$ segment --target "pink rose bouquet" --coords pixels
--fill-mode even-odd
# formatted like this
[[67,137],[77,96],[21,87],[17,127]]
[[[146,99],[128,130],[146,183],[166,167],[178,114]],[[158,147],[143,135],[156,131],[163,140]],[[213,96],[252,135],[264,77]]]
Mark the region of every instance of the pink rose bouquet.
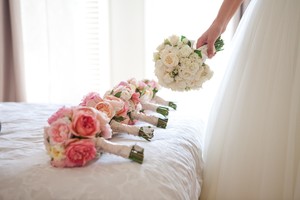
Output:
[[169,107],[174,109],[175,110],[177,109],[177,105],[176,103],[172,101],[168,101],[157,95],[157,93],[161,88],[161,87],[157,81],[153,80],[144,79],[142,80],[153,92],[153,96],[151,100],[151,102],[157,104]]
[[71,108],[63,107],[61,108],[51,116],[48,120],[49,125],[44,128],[44,143],[47,151],[51,159],[51,165],[55,167],[80,167],[84,166],[99,156],[100,152],[106,152],[111,153],[130,159],[139,163],[143,163],[143,149],[135,145],[134,146],[130,146],[115,144],[106,140],[112,137],[112,131],[110,126],[108,116],[92,107],[82,106],[69,107]]
[[129,105],[129,107],[127,111],[127,115],[130,119],[128,124],[135,124],[138,120],[146,122],[161,128],[166,128],[168,120],[167,118],[161,118],[144,114],[143,111],[141,102],[140,98],[140,94],[137,90],[137,85],[129,82],[127,81],[122,81],[111,90],[107,91],[104,97],[108,95],[112,95],[123,100],[125,103]]
[[[154,130],[152,127],[148,126],[141,126],[141,127],[129,124],[128,126],[129,119],[130,121],[128,114],[127,116],[128,108],[128,104],[126,104],[126,102],[119,98],[114,96],[115,95],[108,95],[106,96],[102,99],[98,93],[93,92],[86,95],[80,104],[81,105],[89,105],[93,107],[99,111],[105,114],[109,119],[109,125],[110,125],[113,132],[111,133],[114,134],[121,133],[125,132],[132,135],[139,136],[149,141],[152,139]],[[93,101],[93,104],[89,103]]]
[[150,110],[158,113],[161,114],[165,117],[167,117],[169,113],[169,109],[167,107],[155,104],[150,101],[154,98],[153,97],[157,91],[156,91],[148,85],[143,81],[138,81],[134,78],[132,78],[127,81],[127,82],[132,85],[135,89],[135,91],[139,93],[139,97],[141,105],[143,110]]

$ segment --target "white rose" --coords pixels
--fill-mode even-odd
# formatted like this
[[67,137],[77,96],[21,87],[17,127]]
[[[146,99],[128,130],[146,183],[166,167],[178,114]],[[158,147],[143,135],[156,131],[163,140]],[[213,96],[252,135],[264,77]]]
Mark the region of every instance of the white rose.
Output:
[[183,56],[184,57],[188,57],[193,51],[190,46],[186,45],[185,45],[179,50],[179,54]]
[[169,73],[167,73],[163,76],[163,80],[165,83],[169,83],[173,82],[174,79],[171,77]]
[[173,36],[169,37],[169,40],[172,46],[178,45],[177,44],[179,41],[179,37],[175,35],[171,35]]
[[161,60],[157,60],[155,63],[155,68],[162,68],[163,64]]
[[179,58],[175,55],[177,54],[171,53],[169,53],[167,54],[162,57],[162,61],[164,64],[165,65],[168,67],[172,67],[177,66],[179,62]]
[[160,51],[164,49],[165,48],[165,44],[163,43],[159,45],[156,49],[158,51]]
[[185,44],[188,44],[189,40],[186,38],[185,38],[181,41]]
[[180,81],[176,82],[176,89],[182,90],[186,90],[185,89],[187,86],[185,81]]
[[213,71],[211,70],[210,69],[208,65],[206,64],[202,67],[204,68],[204,72],[202,72],[202,76],[204,76],[208,79],[206,80],[210,80],[213,75]]
[[179,48],[177,47],[173,47],[170,51],[170,53],[175,53],[173,54],[178,55],[179,51]]
[[153,60],[156,61],[160,59],[160,56],[158,52],[154,52],[156,53],[153,53]]
[[196,63],[191,63],[191,64],[187,66],[187,70],[188,69],[190,73],[195,74],[199,69],[200,68],[198,64]]
[[178,76],[187,81],[188,80],[192,80],[193,78],[193,73],[192,73],[188,70],[179,70],[179,72]]
[[143,103],[148,102],[152,99],[153,95],[153,91],[151,90],[145,90],[144,94],[140,97],[140,101]]
[[161,79],[164,75],[165,71],[164,68],[155,68],[154,72],[157,77]]
[[121,98],[126,101],[128,101],[131,97],[132,96],[131,92],[130,92],[127,90],[123,90],[121,93],[120,99]]

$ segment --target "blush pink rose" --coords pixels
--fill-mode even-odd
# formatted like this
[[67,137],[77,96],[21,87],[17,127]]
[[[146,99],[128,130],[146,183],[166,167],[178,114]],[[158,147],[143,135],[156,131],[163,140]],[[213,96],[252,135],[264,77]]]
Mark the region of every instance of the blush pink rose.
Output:
[[153,89],[159,90],[160,89],[160,85],[158,84],[159,83],[153,80],[149,80],[145,79],[143,81],[149,86]]
[[112,130],[110,125],[108,124],[105,124],[101,125],[101,131],[100,136],[106,139],[110,139],[112,136]]
[[72,108],[68,108],[64,106],[62,107],[58,110],[51,116],[50,117],[48,120],[48,122],[51,126],[52,123],[60,118],[65,118],[63,117],[71,118],[72,114]]
[[94,92],[90,92],[92,93],[89,93],[83,98],[81,103],[79,104],[82,106],[96,107],[95,106],[95,105],[102,101],[103,101],[103,100],[100,95],[101,94]]
[[123,108],[116,113],[117,116],[121,116],[126,117],[129,109],[129,103],[124,101]]
[[142,90],[147,87],[147,84],[142,81],[140,81],[139,80],[138,85],[139,90]]
[[113,88],[112,93],[114,95],[118,95],[116,94],[120,93],[120,98],[126,101],[130,99],[132,95],[135,91],[135,87],[124,81],[120,82],[117,86]]
[[100,112],[94,108],[90,107],[86,107],[82,106],[83,107],[78,107],[74,108],[73,115],[72,124],[71,126],[73,134],[77,136],[88,137],[93,137],[98,133],[100,133],[100,129],[101,123],[99,119]]
[[128,79],[127,82],[132,85],[136,88],[137,88],[139,84],[139,80],[138,82],[136,78],[130,78],[132,79]]
[[70,138],[71,133],[71,129],[70,124],[71,126],[71,122],[69,119],[61,118],[52,123],[47,129],[45,129],[46,132],[49,137],[49,140],[51,144],[63,143],[64,142]]
[[98,110],[106,114],[109,119],[113,119],[112,118],[115,114],[114,108],[112,106],[109,102],[103,101],[104,102],[100,102],[94,107]]
[[112,137],[112,132],[111,128],[109,124],[110,119],[108,117],[104,112],[101,112],[97,110],[98,111],[98,115],[97,116],[98,120],[100,123],[100,136],[106,138],[104,139],[108,139]]
[[135,105],[139,104],[140,102],[140,93],[136,92],[134,94],[133,92],[131,99]]
[[87,163],[95,158],[97,154],[97,151],[95,146],[95,142],[91,139],[84,139],[78,140],[80,139],[74,139],[67,144],[65,152],[66,159],[65,160],[65,167],[81,167],[87,164]]
[[140,100],[142,103],[146,103],[151,101],[153,97],[153,91],[148,87],[149,88],[145,89],[143,94],[140,98]]
[[114,96],[115,95],[107,95],[104,97],[104,101],[110,103],[114,109],[116,113],[118,113],[122,110],[124,109],[125,103],[122,99],[119,98]]

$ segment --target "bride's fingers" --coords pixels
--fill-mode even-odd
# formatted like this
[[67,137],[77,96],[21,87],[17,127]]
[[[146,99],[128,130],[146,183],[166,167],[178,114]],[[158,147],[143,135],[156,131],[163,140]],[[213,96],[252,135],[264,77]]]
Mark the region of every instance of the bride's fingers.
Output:
[[196,48],[199,48],[207,43],[207,42],[206,38],[202,37],[200,37],[197,41]]

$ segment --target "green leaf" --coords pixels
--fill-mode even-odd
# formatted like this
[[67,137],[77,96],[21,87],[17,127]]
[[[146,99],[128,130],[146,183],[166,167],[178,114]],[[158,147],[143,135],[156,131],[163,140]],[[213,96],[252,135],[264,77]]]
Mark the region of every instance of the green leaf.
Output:
[[164,42],[165,45],[171,45],[170,41],[167,39],[165,39]]
[[200,50],[197,49],[193,51],[200,57],[201,58],[202,58],[202,54]]
[[155,87],[153,90],[153,98],[155,96],[158,91],[157,87],[156,89]]
[[121,96],[121,92],[119,92],[114,95],[114,96],[120,98]]
[[[181,41],[183,41],[184,39],[188,39],[184,36],[181,36]],[[190,41],[189,39],[187,44],[191,47],[192,45]]]
[[126,119],[122,116],[114,116],[113,119],[118,122],[121,122],[125,120]]
[[219,36],[214,45],[216,50],[216,52],[221,51],[223,50],[224,42],[221,38],[220,36]]

